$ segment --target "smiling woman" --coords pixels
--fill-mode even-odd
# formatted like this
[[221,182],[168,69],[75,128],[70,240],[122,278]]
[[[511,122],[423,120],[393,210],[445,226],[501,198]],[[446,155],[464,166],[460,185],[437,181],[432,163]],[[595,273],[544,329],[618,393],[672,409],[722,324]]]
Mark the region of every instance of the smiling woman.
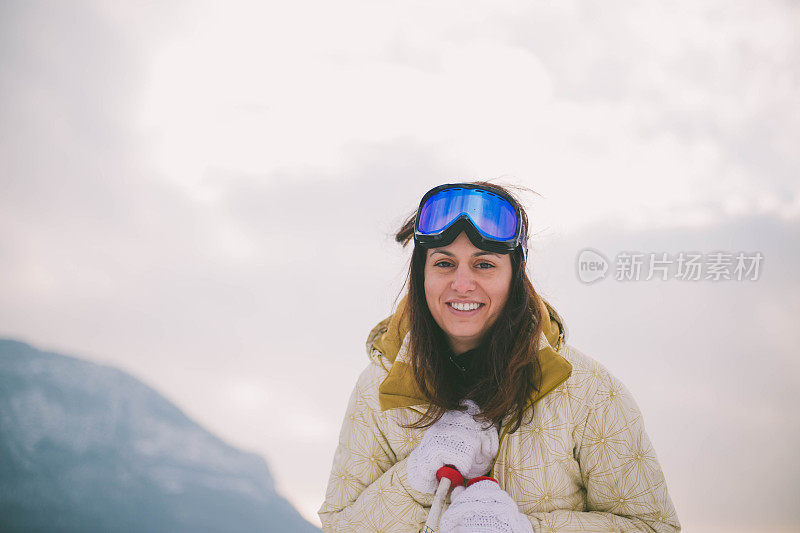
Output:
[[368,336],[367,346],[371,361],[359,380],[348,404],[325,500],[318,514],[326,531],[434,531],[447,485],[436,481],[452,468],[460,474],[450,476],[456,485],[441,517],[441,531],[479,532],[602,531],[645,530],[671,532],[681,529],[662,472],[643,425],[641,413],[626,387],[597,362],[566,344],[563,320],[536,292],[526,273],[528,217],[516,199],[504,188],[483,182],[442,185],[428,192],[395,237],[404,245],[414,239],[406,296],[394,314],[377,325]]
[[465,233],[461,233],[451,245],[430,250],[426,256],[424,282],[426,303],[434,319],[441,329],[446,332],[450,346],[457,354],[476,348],[490,327],[494,324],[505,305],[511,280],[512,268],[509,256],[480,250],[471,243]]

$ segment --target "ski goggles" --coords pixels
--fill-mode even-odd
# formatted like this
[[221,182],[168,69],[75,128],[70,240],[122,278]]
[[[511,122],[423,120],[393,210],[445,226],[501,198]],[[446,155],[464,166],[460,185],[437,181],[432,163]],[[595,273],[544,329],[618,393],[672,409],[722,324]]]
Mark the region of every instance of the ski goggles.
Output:
[[505,254],[511,253],[518,247],[522,247],[523,261],[527,259],[527,238],[525,225],[519,210],[508,195],[500,189],[483,185],[465,184],[445,184],[428,191],[423,197],[416,215],[414,230],[414,241],[425,248],[448,245],[464,230],[473,244],[480,249]]

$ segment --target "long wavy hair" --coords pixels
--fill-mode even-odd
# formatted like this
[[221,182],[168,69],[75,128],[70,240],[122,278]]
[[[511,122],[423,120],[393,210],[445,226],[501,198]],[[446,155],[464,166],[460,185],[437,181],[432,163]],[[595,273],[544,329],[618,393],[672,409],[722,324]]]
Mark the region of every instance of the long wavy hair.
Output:
[[[408,295],[406,310],[410,324],[410,341],[409,352],[414,379],[419,389],[429,400],[427,411],[411,427],[422,429],[431,426],[448,410],[464,410],[459,401],[466,398],[474,401],[481,407],[481,417],[484,421],[499,424],[510,414],[514,420],[510,431],[514,432],[521,426],[532,397],[541,388],[541,369],[537,356],[540,335],[543,329],[541,313],[543,306],[526,273],[522,253],[519,248],[511,253],[512,276],[507,301],[499,316],[482,340],[483,355],[473,361],[474,369],[481,378],[468,390],[458,390],[453,377],[446,336],[434,319],[427,304],[424,285],[427,249],[415,243],[407,277]],[[395,235],[395,240],[405,246],[413,240],[415,212],[408,217]],[[506,188],[479,181],[474,184],[499,188],[506,192],[520,212],[528,228],[527,215],[519,202]]]

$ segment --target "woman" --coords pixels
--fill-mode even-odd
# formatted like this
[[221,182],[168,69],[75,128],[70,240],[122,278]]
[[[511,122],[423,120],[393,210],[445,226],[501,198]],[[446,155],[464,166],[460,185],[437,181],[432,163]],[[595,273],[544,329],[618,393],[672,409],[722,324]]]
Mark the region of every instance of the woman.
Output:
[[678,531],[680,527],[659,464],[643,426],[642,417],[628,390],[600,364],[564,343],[565,325],[553,308],[538,296],[527,277],[527,215],[507,189],[482,182],[443,185],[428,192],[395,237],[404,245],[414,238],[407,293],[394,314],[377,325],[366,340],[370,363],[357,382],[346,411],[325,500],[319,512],[324,531],[421,531],[437,485],[435,474],[442,465],[454,465],[472,484],[455,488],[440,519],[440,531],[524,532],[557,531]]

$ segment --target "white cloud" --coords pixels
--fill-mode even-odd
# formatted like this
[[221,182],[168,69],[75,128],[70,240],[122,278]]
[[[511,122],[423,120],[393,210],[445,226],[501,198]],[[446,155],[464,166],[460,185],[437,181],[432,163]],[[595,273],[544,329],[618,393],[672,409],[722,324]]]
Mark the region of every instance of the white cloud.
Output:
[[[529,6],[507,1],[488,11],[482,3],[460,4],[457,17],[447,8],[366,7],[362,2],[340,2],[334,11],[324,3],[304,2],[290,8],[240,2],[232,8],[209,7],[151,63],[140,118],[141,131],[149,141],[154,167],[197,199],[214,198],[206,179],[211,168],[247,174],[258,180],[293,169],[293,176],[335,176],[347,168],[353,146],[411,138],[435,148],[444,161],[470,176],[512,176],[555,200],[548,217],[561,227],[576,228],[615,214],[642,228],[681,212],[694,213],[677,225],[698,224],[697,204],[729,204],[730,193],[749,196],[767,180],[795,194],[799,185],[782,177],[799,162],[784,128],[771,127],[768,116],[777,105],[791,108],[798,73],[788,65],[800,55],[799,40],[778,4],[760,5],[756,14],[748,4],[688,4],[604,5],[603,10],[575,5]],[[752,128],[767,129],[772,145],[752,137],[752,156],[741,156]],[[776,175],[765,176],[756,159],[777,155],[783,160],[770,163]],[[800,121],[785,116],[790,132],[800,133]],[[572,185],[581,182],[580,195]]]

